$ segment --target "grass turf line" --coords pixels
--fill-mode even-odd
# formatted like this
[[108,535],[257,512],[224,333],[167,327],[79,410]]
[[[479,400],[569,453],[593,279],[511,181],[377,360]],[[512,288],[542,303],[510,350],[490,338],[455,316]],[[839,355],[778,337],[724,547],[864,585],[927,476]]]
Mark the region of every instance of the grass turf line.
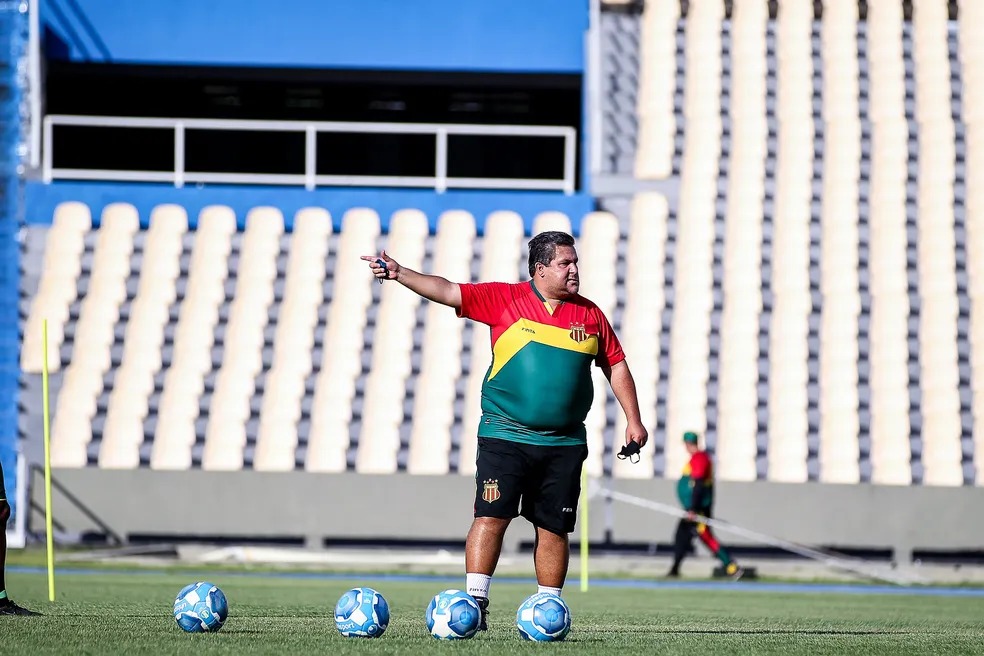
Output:
[[[688,653],[735,654],[891,654],[984,653],[984,599],[873,595],[853,596],[830,594],[768,594],[733,591],[598,589],[582,594],[573,587],[564,594],[574,614],[574,629],[566,642],[549,646],[522,642],[514,626],[516,607],[535,589],[529,585],[493,583],[490,631],[470,641],[441,643],[428,636],[422,619],[425,606],[442,584],[375,581],[370,577],[357,580],[321,581],[211,576],[207,569],[196,575],[64,575],[58,578],[58,602],[48,605],[44,575],[10,573],[7,586],[15,600],[47,614],[40,618],[0,618],[0,642],[4,656],[22,654],[156,654],[167,653],[234,654],[299,653],[433,655],[438,652],[534,654],[545,648],[584,655]],[[195,580],[210,580],[227,592],[231,618],[219,633],[208,635],[185,634],[176,626],[169,610],[180,587]],[[365,584],[380,590],[390,603],[392,623],[379,639],[344,639],[335,631],[332,610],[337,599],[347,588]]]

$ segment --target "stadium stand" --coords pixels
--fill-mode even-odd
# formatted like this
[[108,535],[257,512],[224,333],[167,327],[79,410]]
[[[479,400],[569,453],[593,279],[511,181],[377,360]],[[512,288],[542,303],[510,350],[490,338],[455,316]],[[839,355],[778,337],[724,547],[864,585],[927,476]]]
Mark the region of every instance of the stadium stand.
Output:
[[[581,292],[596,303],[606,316],[613,317],[617,308],[618,252],[620,237],[620,229],[617,218],[606,212],[596,212],[583,217],[580,234],[583,244],[590,244],[590,247],[582,248],[579,257],[580,276],[582,277]],[[594,398],[598,400],[592,407],[586,419],[586,423],[589,457],[587,468],[589,475],[600,476],[604,471],[604,457],[606,444],[605,433],[608,421],[607,405],[604,401],[608,394],[608,382],[600,369],[595,368],[593,372]],[[624,435],[624,416],[616,413],[615,433]]]
[[40,318],[48,318],[51,366],[61,377],[54,424],[53,459],[61,467],[241,469],[473,475],[480,384],[490,357],[486,331],[391,285],[376,286],[358,257],[385,247],[404,264],[462,280],[518,280],[525,276],[524,232],[578,228],[585,292],[614,319],[631,361],[654,446],[636,467],[610,457],[624,429],[600,371],[594,380],[599,402],[589,416],[590,474],[630,478],[677,475],[686,457],[677,437],[686,429],[706,432],[723,480],[966,486],[984,481],[984,441],[972,428],[984,418],[984,268],[984,235],[976,218],[984,211],[984,192],[965,182],[983,165],[984,4],[963,1],[959,22],[948,19],[945,4],[920,0],[908,22],[898,0],[869,0],[863,17],[855,0],[827,0],[819,18],[813,1],[791,0],[770,17],[768,3],[716,2],[648,2],[644,12],[603,15],[604,51],[607,83],[620,85],[605,108],[605,171],[670,184],[675,194],[643,190],[629,202],[602,199],[603,211],[576,217],[554,212],[527,218],[506,210],[481,218],[458,210],[442,214],[433,235],[421,210],[408,208],[382,219],[373,209],[350,210],[335,235],[327,211],[310,207],[297,214],[290,233],[279,208],[254,208],[239,232],[231,209],[210,206],[191,228],[182,207],[158,206],[143,230],[134,207],[110,204],[94,222],[86,205],[66,202],[56,211],[43,248],[26,254],[45,263],[26,323],[21,367],[31,374],[41,370]]
[[765,191],[765,160],[768,131],[766,108],[766,41],[767,7],[763,4],[743,3],[733,12],[731,30],[731,53],[732,87],[730,113],[732,119],[744,126],[731,135],[723,263],[723,310],[721,314],[717,412],[717,425],[728,429],[715,431],[720,475],[731,480],[754,480],[756,476],[757,443],[758,317],[762,307],[761,280],[762,225],[761,220]]
[[[632,365],[641,407],[642,419],[646,426],[656,426],[657,393],[660,375],[659,363],[661,359],[661,324],[654,319],[660,316],[666,302],[664,293],[664,267],[649,264],[664,262],[668,238],[666,231],[669,205],[661,194],[649,193],[636,196],[631,210],[629,231],[634,236],[627,244],[627,263],[624,280],[624,312],[621,325],[634,327],[622,334],[623,347],[632,358]],[[625,460],[615,460],[611,467],[613,475],[622,478],[637,476],[646,477],[654,468],[654,449],[640,451],[640,462],[637,466]]]
[[636,113],[638,120],[638,138],[635,171],[639,179],[664,178],[673,173],[674,139],[676,135],[676,124],[673,113],[674,92],[676,83],[676,30],[679,18],[679,4],[675,2],[654,3],[644,14],[640,25],[638,103]]
[[[967,285],[962,291],[970,295],[969,328],[970,340],[968,347],[974,354],[971,359],[971,387],[967,396],[972,395],[972,417],[964,422],[964,436],[969,435],[968,424],[977,425],[984,420],[984,395],[977,393],[984,389],[984,354],[978,347],[984,343],[984,304],[976,302],[984,296],[984,265],[980,258],[984,256],[984,231],[975,219],[984,215],[984,191],[965,183],[984,170],[984,142],[981,138],[984,121],[984,85],[980,63],[984,56],[982,48],[984,33],[984,8],[978,4],[966,2],[961,4],[961,16],[959,37],[952,30],[949,34],[951,71],[958,71],[963,86],[958,86],[960,97],[956,107],[959,111],[960,128],[957,132],[958,165],[956,174],[959,181],[955,186],[957,220],[963,219],[964,231],[956,234],[965,238],[966,248],[963,253],[967,276]],[[977,481],[984,481],[984,431],[975,431],[973,435],[973,444],[966,444],[964,454],[970,449],[975,455],[974,466]],[[967,320],[967,310],[961,307],[961,319]]]
[[[383,285],[376,323],[377,333],[372,343],[372,361],[367,375],[360,435],[358,439],[356,471],[363,473],[391,473],[397,471],[400,446],[400,430],[403,423],[407,383],[412,371],[411,359],[414,348],[417,313],[421,300],[415,295],[406,293],[396,285]],[[428,234],[427,218],[418,210],[403,210],[393,217],[386,244],[390,252],[400,254],[400,262],[412,269],[422,271]],[[367,275],[362,262],[362,276]]]
[[329,271],[332,275],[331,294],[325,293],[325,301],[331,300],[326,313],[326,325],[322,331],[322,349],[320,367],[315,381],[306,464],[307,471],[334,472],[346,470],[350,438],[349,425],[354,416],[357,380],[362,377],[363,367],[362,353],[368,312],[373,300],[371,278],[366,276],[365,265],[358,258],[362,255],[376,252],[376,242],[380,232],[379,216],[372,210],[350,211],[343,219],[343,228],[333,257],[328,260]]
[[[522,251],[524,227],[522,218],[514,212],[500,211],[488,216],[481,244],[481,262],[478,280],[496,280],[509,283],[517,282],[526,273],[520,255]],[[464,420],[462,425],[466,429],[459,435],[458,470],[462,475],[475,476],[477,444],[467,433],[467,427],[477,426],[481,415],[481,387],[488,368],[483,364],[491,362],[491,348],[488,329],[474,325],[471,330],[470,351],[470,365],[464,397]]]
[[819,397],[820,429],[818,453],[820,480],[833,483],[855,483],[860,480],[859,405],[858,365],[859,357],[858,326],[861,304],[859,281],[859,187],[861,148],[861,126],[858,103],[858,77],[857,12],[852,3],[838,2],[826,6],[821,38],[823,85],[822,125],[824,137],[822,180],[820,287],[822,314],[819,336],[820,355],[819,372],[820,390]]
[[[707,50],[721,53],[721,119],[717,214],[726,216],[712,247],[722,250],[722,307],[712,307],[706,409],[708,438],[718,453],[719,475],[730,480],[762,479],[959,485],[979,480],[972,442],[977,368],[972,367],[972,276],[963,263],[971,261],[973,223],[964,218],[964,154],[964,128],[972,90],[965,62],[975,61],[966,42],[978,29],[979,6],[961,2],[959,22],[948,16],[946,3],[912,3],[912,22],[903,13],[903,3],[832,1],[821,3],[783,3],[769,10],[767,3],[724,3],[731,16],[721,21],[718,3],[685,3],[648,3],[638,20],[622,11],[602,15],[606,45],[618,40],[622,47],[606,47],[605,78],[617,101],[605,104],[606,173],[626,172],[616,154],[633,150],[633,134],[619,108],[618,98],[639,96],[635,177],[660,179],[678,190],[681,223],[702,176],[686,168],[693,148],[700,147],[714,160],[716,147],[691,140],[692,82],[710,63],[694,67],[679,46],[681,31],[687,48],[701,28],[721,33],[721,45]],[[659,151],[646,115],[675,91],[672,119],[662,116],[661,128],[675,123],[686,134],[682,170],[657,170],[648,163]],[[677,17],[677,85],[665,84],[660,98],[645,100],[653,81],[667,79],[673,22]],[[671,293],[680,288],[680,261],[673,258],[673,231],[664,270],[677,275]],[[716,133],[716,118],[699,122],[701,132]],[[616,71],[633,71],[638,61],[638,83]],[[636,29],[643,36],[636,52],[630,50]],[[681,246],[689,249],[687,231],[680,228]],[[758,372],[747,365],[758,351]],[[742,286],[751,297],[739,301]],[[664,436],[659,417],[655,435]],[[654,63],[649,51],[663,53]],[[657,457],[656,475],[665,471]]]
[[311,353],[314,347],[319,307],[322,302],[327,258],[332,226],[329,213],[317,208],[309,208],[298,213],[295,218],[283,291],[283,299],[279,308],[273,344],[272,365],[265,377],[254,468],[261,470],[293,470],[297,462],[295,451],[299,443],[298,428],[302,413],[306,381],[313,368]]
[[[220,308],[225,300],[225,286],[228,275],[228,259],[232,249],[232,237],[236,227],[235,217],[232,212],[220,207],[205,208],[200,216],[189,266],[185,297],[182,301],[174,334],[172,365],[163,381],[163,389],[159,399],[159,412],[154,434],[154,444],[192,443],[202,395],[205,389],[205,378],[213,369],[214,328],[218,322]],[[207,469],[217,468],[210,453],[201,464]],[[238,427],[232,423],[227,430],[235,437]],[[240,466],[234,460],[228,467]],[[222,419],[216,415],[216,426]]]
[[[411,414],[413,423],[409,444],[407,472],[423,474],[447,474],[449,468],[457,390],[456,386],[462,370],[460,357],[448,357],[448,353],[460,355],[463,345],[463,322],[445,307],[435,303],[427,303],[419,374],[414,382],[415,392]],[[432,271],[450,280],[467,281],[471,280],[471,265],[474,257],[475,221],[468,212],[445,212],[439,219],[434,247]]]

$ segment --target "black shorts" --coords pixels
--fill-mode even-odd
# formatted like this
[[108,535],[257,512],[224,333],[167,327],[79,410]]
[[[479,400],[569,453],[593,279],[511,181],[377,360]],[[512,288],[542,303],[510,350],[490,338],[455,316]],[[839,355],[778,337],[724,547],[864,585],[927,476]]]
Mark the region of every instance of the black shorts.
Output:
[[587,445],[559,446],[533,445],[494,438],[479,437],[476,478],[475,517],[513,518],[521,514],[534,525],[558,534],[571,533],[575,528],[582,465],[588,454]]

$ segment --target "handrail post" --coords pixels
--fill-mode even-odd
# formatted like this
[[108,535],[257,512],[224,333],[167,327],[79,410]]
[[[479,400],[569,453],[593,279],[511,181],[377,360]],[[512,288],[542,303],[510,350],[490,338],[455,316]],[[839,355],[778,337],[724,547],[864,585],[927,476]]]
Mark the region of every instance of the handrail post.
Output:
[[42,131],[41,123],[42,119],[41,102],[42,92],[40,78],[40,22],[39,18],[40,8],[40,0],[30,0],[28,7],[28,22],[29,26],[28,39],[28,67],[30,122],[29,159],[31,168],[36,170],[39,165]]
[[316,185],[316,164],[317,160],[316,156],[317,140],[317,134],[315,126],[309,124],[305,130],[305,188],[310,191],[315,189]]
[[438,129],[436,132],[436,169],[435,173],[436,179],[436,191],[443,194],[447,189],[447,163],[448,133],[447,129]]
[[602,32],[601,19],[601,0],[589,0],[589,26],[586,42],[586,73],[585,77],[588,97],[586,105],[588,113],[587,127],[590,131],[589,160],[589,173],[593,177],[601,173],[602,161],[603,128],[602,89],[601,36]]
[[184,187],[185,165],[185,126],[183,121],[177,121],[175,125],[174,146],[174,181],[175,187],[180,188]]
[[564,136],[564,174],[563,179],[565,195],[572,195],[575,189],[576,161],[576,130],[570,127]]
[[50,183],[53,178],[53,128],[51,116],[46,116],[43,120],[43,139],[42,162],[42,178],[45,183]]

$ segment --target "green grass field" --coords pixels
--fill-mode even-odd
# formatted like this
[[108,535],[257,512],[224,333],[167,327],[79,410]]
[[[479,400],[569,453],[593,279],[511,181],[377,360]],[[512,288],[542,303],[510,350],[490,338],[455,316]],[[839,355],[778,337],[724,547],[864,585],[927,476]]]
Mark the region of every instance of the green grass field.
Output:
[[[737,584],[723,591],[670,588],[644,589],[597,587],[583,594],[574,587],[564,593],[574,615],[574,627],[566,642],[549,645],[522,642],[514,626],[515,609],[533,589],[531,584],[494,582],[490,631],[469,641],[442,644],[428,636],[422,613],[431,594],[460,583],[454,578],[424,582],[391,581],[370,576],[357,579],[315,579],[303,576],[226,573],[199,570],[183,573],[146,571],[61,574],[58,579],[58,602],[48,604],[45,575],[13,571],[8,574],[8,589],[17,601],[46,614],[38,618],[0,617],[0,652],[5,656],[20,654],[140,654],[185,653],[208,654],[392,654],[479,653],[542,654],[544,649],[571,654],[830,654],[984,654],[984,597],[938,597],[907,595],[766,592],[754,584]],[[185,583],[203,579],[213,581],[227,593],[232,613],[224,628],[214,635],[184,634],[169,613],[174,596]],[[370,585],[385,594],[392,611],[391,624],[381,639],[344,639],[335,631],[332,609],[339,595],[354,585]]]

